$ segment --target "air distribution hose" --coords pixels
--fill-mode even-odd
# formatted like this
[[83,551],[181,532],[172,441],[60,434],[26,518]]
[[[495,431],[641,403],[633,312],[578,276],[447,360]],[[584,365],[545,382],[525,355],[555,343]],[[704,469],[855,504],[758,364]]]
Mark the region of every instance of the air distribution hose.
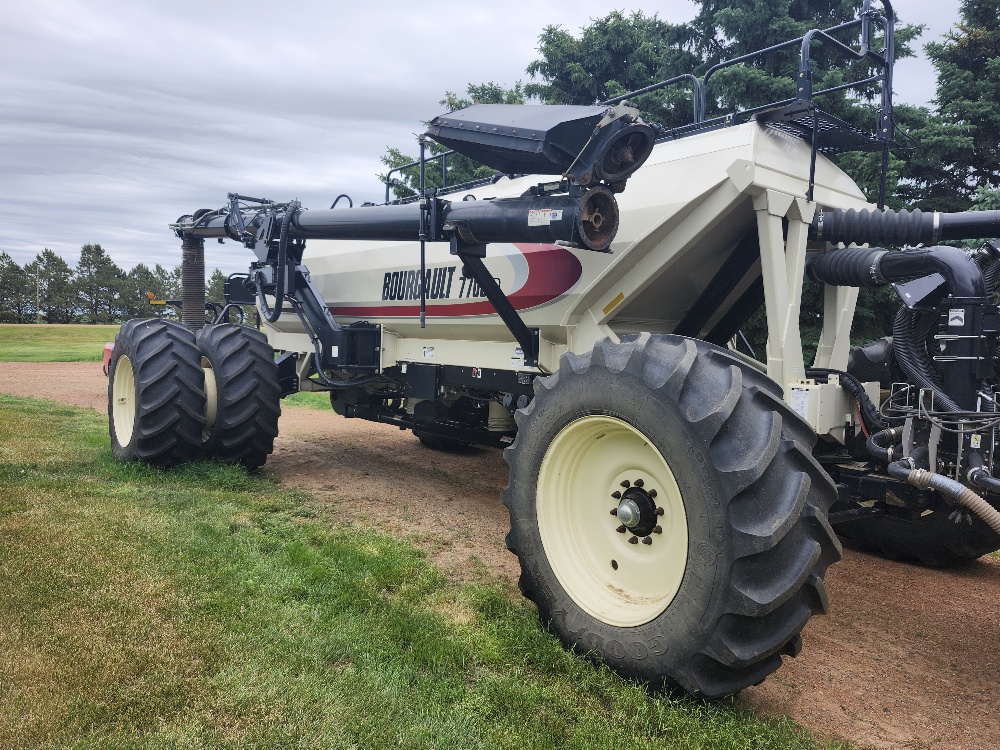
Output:
[[205,326],[205,277],[204,238],[185,232],[182,236],[182,302],[181,309],[182,323],[191,330],[197,330]]
[[[876,287],[895,281],[902,281],[936,272],[944,277],[949,293],[954,297],[987,299],[987,285],[980,267],[960,249],[942,246],[893,252],[880,248],[857,248],[832,250],[810,259],[807,265],[807,275],[814,280],[839,286]],[[960,405],[942,390],[939,377],[926,353],[926,337],[930,330],[924,330],[923,317],[903,307],[893,323],[893,349],[900,367],[915,384],[935,391],[935,405],[945,411],[961,411]]]
[[943,411],[956,412],[962,411],[961,407],[944,392],[938,376],[926,351],[925,341],[929,333],[928,321],[931,327],[937,323],[932,316],[921,316],[902,305],[893,323],[893,348],[897,363],[915,385],[923,389],[933,390],[935,407]]
[[896,246],[927,244],[932,245],[944,240],[988,238],[1000,237],[1000,211],[972,211],[952,213],[909,211],[836,210],[830,211],[818,211],[809,230],[811,238],[836,243],[874,244]]
[[958,482],[942,475],[922,469],[916,468],[912,459],[904,459],[888,464],[888,473],[893,477],[907,482],[920,489],[933,489],[979,516],[995,533],[1000,534],[1000,512],[972,490]]

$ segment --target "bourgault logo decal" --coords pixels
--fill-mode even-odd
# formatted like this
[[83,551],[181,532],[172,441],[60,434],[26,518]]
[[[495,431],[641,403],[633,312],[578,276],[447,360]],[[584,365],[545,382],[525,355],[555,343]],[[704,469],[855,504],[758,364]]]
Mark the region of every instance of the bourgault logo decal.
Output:
[[[420,298],[420,275],[418,270],[403,270],[385,273],[381,300],[414,300]],[[426,297],[428,300],[451,299],[457,266],[451,266],[425,270]],[[456,289],[458,298],[485,297],[485,294],[474,280],[460,274]]]
[[[504,291],[515,310],[526,310],[557,300],[573,288],[582,276],[582,266],[578,258],[566,248],[549,244],[515,244],[515,248],[523,257],[527,266],[527,275],[520,287]],[[496,315],[495,309],[476,282],[461,275],[459,265],[428,269],[424,278],[426,286],[428,303],[426,313],[430,317],[450,317]],[[417,317],[420,313],[420,304],[398,304],[402,302],[418,301],[420,297],[420,270],[401,269],[384,273],[380,303],[360,303],[330,306],[330,312],[336,316],[364,318],[388,317],[397,318]]]

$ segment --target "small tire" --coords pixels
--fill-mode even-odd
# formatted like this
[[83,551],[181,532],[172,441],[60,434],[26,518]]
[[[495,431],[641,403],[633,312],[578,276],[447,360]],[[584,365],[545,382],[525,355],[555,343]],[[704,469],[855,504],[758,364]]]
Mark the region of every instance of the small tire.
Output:
[[[704,697],[721,697],[761,681],[780,666],[782,655],[795,656],[801,647],[800,632],[812,614],[826,611],[828,605],[822,579],[828,566],[840,558],[840,546],[825,516],[837,493],[831,479],[810,454],[815,433],[780,399],[780,387],[724,350],[691,338],[643,335],[621,345],[602,340],[588,355],[564,355],[558,373],[535,380],[535,400],[516,414],[519,433],[505,453],[511,476],[503,495],[512,523],[506,542],[521,564],[520,589],[537,604],[541,618],[567,646],[606,664],[622,676]],[[640,486],[647,499],[659,506],[642,539],[620,531],[621,504]]]
[[160,467],[200,459],[206,397],[200,360],[193,332],[173,321],[150,319],[134,319],[123,324],[118,331],[109,365],[108,403],[109,431],[114,456],[123,461],[141,461]]
[[[932,510],[914,518],[898,508],[887,508],[884,515],[837,523],[834,528],[847,546],[894,560],[917,563],[929,567],[946,567],[966,564],[1000,548],[1000,536],[976,515],[963,510],[962,519],[971,519],[971,524],[964,520],[957,523],[949,517],[954,510]],[[845,510],[859,506],[838,506],[833,510]]]
[[273,451],[274,441],[278,433],[281,391],[273,350],[263,333],[234,323],[204,326],[197,334],[197,343],[202,359],[210,401],[203,445],[206,456],[222,463],[238,463],[248,468],[262,466]]

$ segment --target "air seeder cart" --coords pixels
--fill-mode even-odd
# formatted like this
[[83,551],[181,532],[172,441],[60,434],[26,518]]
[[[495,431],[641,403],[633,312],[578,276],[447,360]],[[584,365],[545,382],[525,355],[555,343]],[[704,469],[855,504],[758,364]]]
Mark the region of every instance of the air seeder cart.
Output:
[[[498,177],[376,206],[316,210],[233,194],[225,207],[184,216],[171,226],[182,242],[185,269],[183,324],[138,319],[121,326],[110,363],[109,418],[115,455],[164,465],[205,457],[259,467],[273,448],[281,397],[300,390],[327,391],[337,414],[407,428],[432,447],[468,444],[503,447],[511,475],[502,499],[510,511],[509,547],[521,562],[520,588],[566,645],[601,660],[623,675],[705,696],[727,695],[762,680],[801,649],[800,633],[810,616],[828,608],[822,576],[841,553],[835,530],[863,547],[936,565],[968,560],[1000,547],[999,480],[994,477],[1000,379],[996,370],[1000,315],[995,299],[1000,253],[988,244],[973,252],[939,245],[940,241],[1000,236],[998,212],[951,214],[881,211],[889,152],[897,142],[892,112],[893,13],[887,1],[878,13],[866,2],[860,19],[765,50],[802,49],[795,98],[720,118],[705,118],[715,73],[747,57],[643,90],[690,85],[696,121],[669,132],[644,122],[626,97],[590,107],[478,105],[433,119],[426,136],[496,169]],[[881,85],[877,128],[864,133],[816,108],[810,54],[818,44],[874,66],[872,77],[839,87]],[[204,320],[204,239],[231,239],[255,253],[248,272],[229,279],[226,302],[258,305],[262,330]],[[859,287],[893,284],[902,302],[890,338],[852,349],[849,335]],[[874,206],[830,157],[845,150],[869,150],[882,155],[882,189]],[[822,328],[815,360],[806,365],[798,322],[803,284],[823,284]],[[761,305],[767,310],[767,346],[762,362],[747,349],[740,330]],[[832,36],[856,29],[857,46],[846,46]]]

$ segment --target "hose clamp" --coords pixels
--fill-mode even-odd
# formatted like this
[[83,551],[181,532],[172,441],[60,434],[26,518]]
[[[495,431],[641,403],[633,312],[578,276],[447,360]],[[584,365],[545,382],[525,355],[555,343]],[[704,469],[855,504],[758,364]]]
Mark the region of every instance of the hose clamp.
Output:
[[876,285],[883,285],[887,283],[887,279],[881,274],[880,265],[882,258],[890,251],[883,250],[875,255],[869,267],[869,274]]
[[913,485],[920,489],[929,489],[931,485],[931,479],[935,476],[933,473],[923,469],[914,469],[910,474],[907,481]]
[[939,242],[941,234],[941,213],[936,210],[933,214],[933,221],[931,243],[935,245]]

